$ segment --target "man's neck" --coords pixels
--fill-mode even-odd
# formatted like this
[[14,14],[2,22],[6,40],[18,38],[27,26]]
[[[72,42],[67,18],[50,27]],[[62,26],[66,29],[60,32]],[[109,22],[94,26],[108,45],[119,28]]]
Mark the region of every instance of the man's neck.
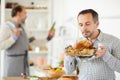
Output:
[[13,21],[14,21],[16,27],[19,27],[20,24],[18,18],[17,17],[13,17]]
[[98,36],[100,32],[98,29],[97,29],[91,37],[89,38],[88,39],[92,41],[93,40],[95,40]]

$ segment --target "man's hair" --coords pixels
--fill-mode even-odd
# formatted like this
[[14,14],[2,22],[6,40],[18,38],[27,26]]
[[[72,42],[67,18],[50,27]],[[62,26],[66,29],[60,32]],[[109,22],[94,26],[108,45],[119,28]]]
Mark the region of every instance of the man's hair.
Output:
[[22,12],[23,6],[19,5],[15,6],[12,10],[11,16],[13,17],[17,15],[17,12]]
[[80,11],[77,17],[79,17],[79,15],[84,14],[82,15],[89,13],[91,13],[94,20],[94,22],[98,21],[98,14],[95,10],[91,9],[84,9],[86,10],[82,10],[81,13]]

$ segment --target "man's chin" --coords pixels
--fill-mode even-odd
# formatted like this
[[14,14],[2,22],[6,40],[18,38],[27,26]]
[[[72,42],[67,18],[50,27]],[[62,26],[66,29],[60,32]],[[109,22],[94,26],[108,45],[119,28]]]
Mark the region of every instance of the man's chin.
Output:
[[88,38],[92,36],[92,34],[90,33],[86,33],[82,35],[87,38]]
[[88,35],[82,35],[87,38],[90,36]]

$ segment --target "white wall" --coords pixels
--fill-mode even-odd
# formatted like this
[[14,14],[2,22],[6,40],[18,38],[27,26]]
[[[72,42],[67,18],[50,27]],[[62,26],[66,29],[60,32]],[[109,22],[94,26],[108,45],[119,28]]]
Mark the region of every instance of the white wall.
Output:
[[54,15],[54,19],[57,20],[58,23],[61,24],[70,17],[76,16],[78,13],[80,11],[87,8],[91,8],[94,9],[99,13],[100,17],[105,17],[103,18],[109,17],[120,18],[120,9],[119,11],[120,5],[120,0],[91,0],[93,1],[89,0],[58,0],[60,1],[56,0],[53,0],[54,4],[54,10],[53,8],[54,13],[53,11]]
[[0,4],[0,26],[1,24],[1,2]]
[[[100,21],[100,26],[102,30],[107,32],[109,33],[113,33],[115,35],[117,34],[118,37],[120,37],[118,33],[119,28],[120,11],[119,9],[120,7],[120,0],[91,0],[93,1],[89,0],[58,0],[60,1],[56,0],[53,0],[54,5],[53,6],[53,18],[56,22],[57,23],[56,27],[59,29],[60,26],[64,26],[64,25],[70,18],[74,18],[75,21],[76,19],[76,17],[79,12],[80,11],[84,9],[91,8],[95,10],[99,13],[100,20],[101,22]],[[114,26],[118,27],[118,28],[114,28]],[[56,34],[59,34],[59,31],[57,31],[58,33]],[[109,30],[106,29],[109,28]],[[77,23],[76,24],[77,26]]]
[[[1,26],[1,0],[0,1],[0,28]],[[1,50],[0,52],[0,67],[1,65]],[[1,77],[1,67],[0,69],[0,79]]]
[[89,0],[65,0],[66,6],[65,10],[66,9],[65,11],[67,11],[66,14],[67,12],[66,17],[67,15],[70,16],[75,15],[77,13],[81,10],[84,9],[90,8],[94,9],[99,13],[101,17],[104,17],[111,16],[109,17],[114,16],[120,16],[120,11],[119,10],[120,4],[120,0],[91,0],[93,1]]
[[[1,0],[0,1],[0,26],[1,24]],[[0,56],[0,66],[1,66],[1,54]],[[0,74],[0,78],[1,77],[1,73]],[[0,70],[0,71],[1,72],[1,67]],[[0,51],[0,53],[1,53],[1,52]]]
[[56,26],[62,26],[60,25],[64,22],[64,18],[66,17],[64,17],[65,11],[64,12],[65,8],[64,6],[65,6],[64,2],[65,4],[65,0],[53,0],[53,20],[56,21]]
[[120,23],[119,25],[120,21],[120,18],[102,18],[104,19],[100,19],[100,23],[99,27],[103,32],[108,33],[117,37],[120,39],[120,32],[119,34],[120,30]]

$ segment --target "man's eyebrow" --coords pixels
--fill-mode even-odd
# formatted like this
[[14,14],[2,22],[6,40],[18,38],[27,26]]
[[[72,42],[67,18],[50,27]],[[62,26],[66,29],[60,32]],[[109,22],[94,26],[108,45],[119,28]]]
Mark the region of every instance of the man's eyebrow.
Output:
[[80,25],[82,25],[82,23],[77,23]]
[[88,23],[90,23],[90,21],[85,22]]

